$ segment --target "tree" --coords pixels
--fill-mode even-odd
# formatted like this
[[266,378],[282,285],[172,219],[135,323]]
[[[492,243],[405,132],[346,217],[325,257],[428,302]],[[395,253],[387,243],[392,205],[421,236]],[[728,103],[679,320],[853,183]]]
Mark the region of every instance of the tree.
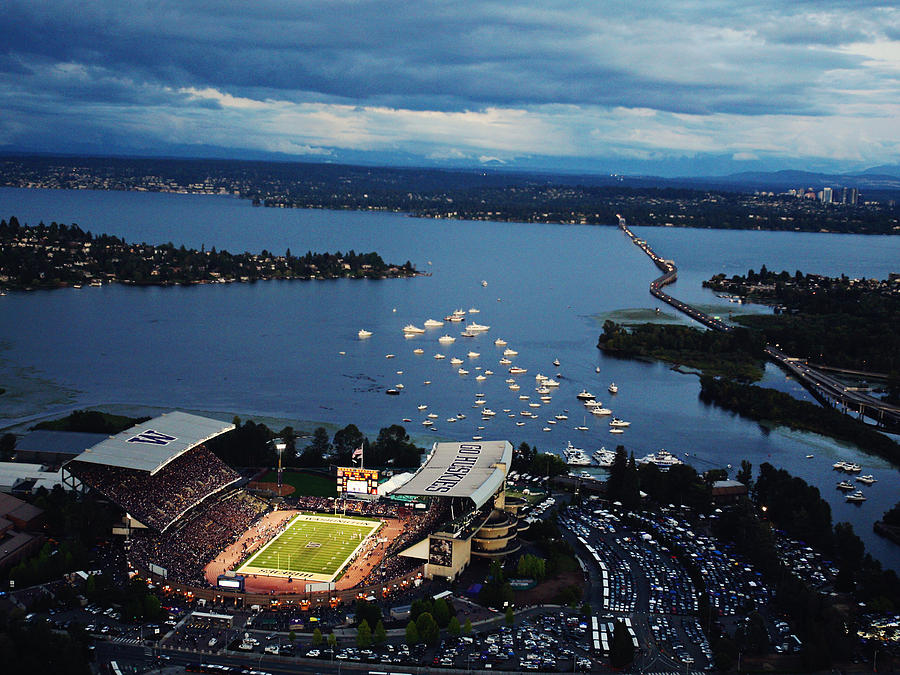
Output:
[[383,621],[379,620],[376,625],[373,635],[373,641],[376,645],[380,646],[385,644],[387,640],[386,630],[384,626]]
[[411,647],[417,645],[421,640],[416,623],[412,620],[406,625],[405,636],[406,644]]
[[330,633],[328,636],[327,641],[328,647],[333,650],[336,647],[337,643],[337,638],[334,633]]
[[325,466],[326,458],[330,453],[331,447],[327,431],[324,427],[317,427],[314,431],[312,442],[304,448],[299,458],[298,464],[301,466],[312,467]]
[[471,622],[468,617],[462,627],[462,634],[466,636],[471,635],[473,628]]
[[442,598],[438,598],[433,602],[432,612],[434,619],[440,628],[445,628],[448,624],[451,616],[449,607],[446,601]]
[[354,424],[350,424],[345,427],[335,432],[332,443],[332,451],[331,462],[340,466],[348,466],[352,458],[352,454],[354,450],[367,442],[366,438]]
[[440,631],[439,627],[431,614],[425,611],[416,621],[416,625],[420,639],[430,646],[436,644],[439,638]]
[[292,644],[296,639],[296,633],[294,630],[290,630],[289,633],[289,639]]
[[372,631],[367,621],[363,620],[358,626],[357,630],[356,641],[357,647],[364,649],[368,648],[372,642]]
[[624,623],[616,619],[614,625],[613,638],[610,647],[610,663],[613,668],[623,668],[632,662],[634,658],[634,648],[632,640]]
[[741,459],[741,467],[736,476],[736,480],[750,488],[752,484],[752,465],[747,459]]
[[316,647],[322,645],[323,641],[323,636],[321,631],[319,627],[316,627],[313,632],[312,637],[312,645]]
[[458,637],[462,631],[459,621],[456,616],[450,618],[448,623],[447,630],[449,635],[454,637]]
[[506,608],[505,617],[505,622],[507,626],[513,626],[515,619],[513,608],[510,606]]

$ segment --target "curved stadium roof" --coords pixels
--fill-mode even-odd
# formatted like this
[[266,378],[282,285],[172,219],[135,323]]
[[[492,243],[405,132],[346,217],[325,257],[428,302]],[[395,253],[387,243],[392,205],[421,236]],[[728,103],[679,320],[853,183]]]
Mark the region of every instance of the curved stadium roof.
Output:
[[155,473],[169,462],[190,449],[234,428],[234,424],[178,411],[174,411],[130,428],[89,448],[76,457],[74,461],[87,462]]
[[397,494],[417,496],[460,497],[472,499],[478,509],[490,499],[504,483],[512,457],[512,445],[507,441],[480,441],[460,443],[436,443],[425,463],[407,483],[397,490]]

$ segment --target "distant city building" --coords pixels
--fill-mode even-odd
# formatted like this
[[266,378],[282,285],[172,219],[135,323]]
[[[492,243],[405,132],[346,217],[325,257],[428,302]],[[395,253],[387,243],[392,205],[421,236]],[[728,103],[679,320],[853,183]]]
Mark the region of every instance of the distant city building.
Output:
[[833,191],[831,187],[824,187],[821,193],[821,199],[822,203],[832,203],[833,199]]
[[857,188],[851,188],[850,191],[850,204],[853,205],[857,205],[858,201],[858,192]]

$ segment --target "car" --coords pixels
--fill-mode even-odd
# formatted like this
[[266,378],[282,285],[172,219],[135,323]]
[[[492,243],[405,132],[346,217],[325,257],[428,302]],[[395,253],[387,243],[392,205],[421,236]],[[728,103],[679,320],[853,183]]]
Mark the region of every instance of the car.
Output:
[[322,652],[318,649],[312,649],[306,652],[306,657],[312,658],[316,658],[320,656]]

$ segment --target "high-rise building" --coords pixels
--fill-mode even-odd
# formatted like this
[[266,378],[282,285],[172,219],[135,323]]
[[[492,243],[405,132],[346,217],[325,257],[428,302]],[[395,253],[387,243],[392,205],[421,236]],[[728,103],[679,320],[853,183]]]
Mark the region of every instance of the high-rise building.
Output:
[[832,189],[831,187],[824,187],[822,191],[822,195],[821,199],[823,203],[832,203],[833,198]]
[[857,205],[858,201],[858,191],[855,187],[850,189],[850,205]]
[[847,194],[848,190],[846,186],[843,186],[841,192],[841,204],[846,204],[847,202]]

